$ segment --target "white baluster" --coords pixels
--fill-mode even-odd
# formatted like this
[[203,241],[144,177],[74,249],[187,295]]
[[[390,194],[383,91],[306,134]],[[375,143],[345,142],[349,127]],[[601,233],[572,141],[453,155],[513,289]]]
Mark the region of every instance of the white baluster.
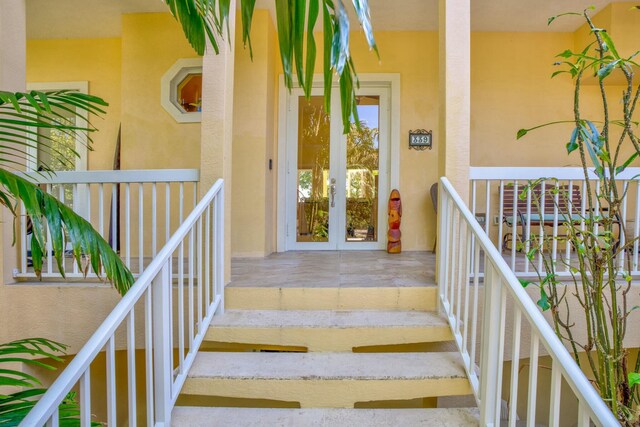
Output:
[[549,427],[555,427],[559,426],[561,397],[561,387],[562,375],[560,369],[556,360],[554,359],[552,363],[550,400],[549,407]]
[[223,185],[215,198],[216,206],[216,252],[217,256],[216,261],[216,294],[220,297],[220,302],[218,310],[220,314],[224,314],[225,306],[225,296],[224,292],[225,282],[225,261],[224,240],[225,242],[224,225],[225,218],[224,211],[224,198],[225,190]]
[[137,396],[136,387],[136,363],[135,326],[135,307],[129,312],[127,324],[127,341],[128,383],[128,402],[129,427],[136,427],[137,423],[137,405],[136,400]]
[[531,335],[530,362],[529,377],[528,394],[527,417],[527,426],[535,426],[536,414],[537,387],[538,385],[538,365],[539,345],[539,341],[536,333],[532,330]]
[[145,371],[146,401],[147,426],[155,426],[154,392],[154,381],[153,336],[154,332],[153,301],[153,290],[151,285],[145,293],[145,361],[146,367]]
[[152,298],[153,304],[152,316],[153,320],[153,363],[155,420],[157,424],[169,426],[171,420],[172,398],[172,377],[171,354],[172,350],[170,336],[171,332],[169,299],[171,290],[171,281],[169,273],[169,264],[165,263],[160,272],[155,278],[151,286],[153,290]]
[[112,335],[108,341],[106,347],[106,371],[107,393],[107,422],[109,426],[113,426],[117,425],[116,408],[117,410],[116,389],[116,376],[115,353],[115,345],[114,338]]
[[557,265],[558,230],[558,226],[559,208],[558,210],[559,202],[559,197],[560,189],[559,184],[557,181],[555,184],[554,206],[553,209],[553,229],[552,252],[552,261],[555,267]]
[[[513,271],[516,271],[516,261],[517,239],[517,227],[519,219],[518,212],[518,204],[519,200],[518,193],[519,189],[518,182],[517,179],[514,183],[513,201],[512,222],[512,232],[511,241],[512,245],[511,252],[511,267]],[[524,228],[524,224],[521,224],[522,228]]]
[[152,223],[151,227],[152,235],[152,256],[155,257],[157,253],[157,185],[154,181],[152,184],[152,219],[151,217]]
[[90,374],[90,366],[88,366],[85,371],[82,375],[79,382],[79,393],[80,415],[80,419],[81,427],[91,427],[91,397]]
[[499,275],[490,261],[485,258],[484,295],[482,330],[480,380],[480,401],[482,402],[480,414],[480,425],[499,425],[500,416],[502,364],[504,350],[504,313],[506,296],[503,291]]
[[126,182],[125,187],[125,250],[126,254],[125,263],[128,268],[132,267],[131,266],[131,224],[130,226],[131,218],[131,211],[130,188],[130,184]]
[[143,183],[139,183],[138,192],[138,196],[139,200],[138,203],[138,236],[139,246],[138,250],[139,254],[139,275],[144,271],[144,249],[145,245],[144,240],[144,187]]
[[205,235],[204,240],[205,244],[204,267],[205,277],[204,281],[205,297],[205,316],[209,315],[211,300],[210,292],[211,282],[211,255],[210,251],[211,237],[211,205],[208,205],[204,213],[205,217]]
[[168,181],[165,185],[165,245],[169,241],[171,234],[170,224],[171,212],[171,191],[170,184]]
[[509,427],[515,427],[517,418],[518,385],[519,379],[520,354],[521,322],[521,312],[519,308],[515,306],[514,311],[514,316],[512,344],[511,373],[510,387],[509,410],[509,414],[508,423]]

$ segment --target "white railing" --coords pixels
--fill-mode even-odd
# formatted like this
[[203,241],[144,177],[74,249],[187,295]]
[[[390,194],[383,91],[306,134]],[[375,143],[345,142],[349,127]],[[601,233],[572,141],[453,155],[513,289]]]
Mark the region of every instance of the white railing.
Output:
[[[30,173],[22,175],[41,186],[43,190],[62,201],[90,222],[93,226],[120,255],[135,277],[139,276],[157,252],[169,239],[197,202],[198,169],[162,169],[155,170],[80,171],[60,172],[50,176],[42,173]],[[30,247],[30,219],[25,215],[21,215],[20,223],[18,267],[14,271],[14,278],[31,279],[37,276],[31,266]],[[69,253],[64,262],[65,276],[69,278],[95,278],[99,275],[92,271],[88,258],[83,261],[87,274],[78,267]],[[49,239],[42,273],[43,278],[58,278],[62,276],[54,259]],[[99,277],[105,277],[101,271]]]
[[[215,311],[223,312],[224,306],[224,184],[221,179],[215,183],[152,261],[127,293],[22,422],[19,426],[58,426],[59,406],[70,391],[78,384],[81,426],[90,426],[92,421],[91,366],[100,352],[106,351],[106,421],[108,426],[128,425],[132,427],[137,425],[158,426],[169,425],[172,410]],[[128,399],[128,414],[118,416],[116,409],[116,333],[120,330],[126,331],[126,340]],[[140,409],[136,400],[139,391],[136,382],[136,313],[143,314],[144,339],[139,341],[144,349],[144,385],[145,405]],[[172,280],[172,270],[177,268],[177,280]],[[177,312],[176,327],[172,319]]]
[[[565,348],[493,243],[447,179],[443,177],[440,182],[439,201],[439,244],[438,277],[440,307],[448,319],[479,407],[482,426],[500,426],[503,402],[507,401],[509,426],[515,426],[519,415],[525,416],[527,426],[534,426],[540,423],[552,426],[560,426],[562,393],[571,393],[572,399],[565,399],[561,416],[577,419],[579,427],[588,427],[592,422],[601,427],[620,425],[616,419]],[[523,366],[521,357],[529,357],[529,372],[526,401],[519,401],[519,375]],[[547,353],[551,361],[549,386],[542,390],[539,357]],[[505,362],[511,360],[510,377],[503,382]],[[512,327],[510,349],[505,347],[508,324]],[[536,420],[536,412],[548,412],[548,420]],[[538,402],[539,391],[544,393],[548,390],[548,401]],[[578,406],[573,413],[566,403],[578,401]],[[484,268],[483,279],[479,274],[482,263]],[[522,339],[530,334],[530,340]]]
[[[543,246],[554,262],[558,276],[569,276],[577,261],[568,239],[563,239],[564,223],[568,220],[584,225],[585,214],[589,211],[586,183],[582,168],[576,167],[550,168],[540,167],[471,167],[470,172],[471,192],[470,209],[477,219],[484,221],[484,230],[507,261],[512,270],[520,277],[537,275],[536,271],[543,271],[543,255],[538,251],[532,260],[525,255],[529,252],[532,238],[552,244]],[[635,239],[631,249],[621,253],[618,259],[621,270],[626,270],[625,260],[630,258],[630,274],[640,275],[639,260],[640,212],[640,168],[628,168],[616,176],[621,191],[626,192],[620,215],[616,222],[621,244]],[[599,192],[599,182],[594,170],[589,169],[591,187]],[[593,197],[595,215],[602,214],[598,198]],[[538,197],[528,183],[541,180],[538,184]],[[556,192],[550,191],[551,187],[564,187],[564,191]],[[526,196],[519,200],[518,196],[524,192]]]

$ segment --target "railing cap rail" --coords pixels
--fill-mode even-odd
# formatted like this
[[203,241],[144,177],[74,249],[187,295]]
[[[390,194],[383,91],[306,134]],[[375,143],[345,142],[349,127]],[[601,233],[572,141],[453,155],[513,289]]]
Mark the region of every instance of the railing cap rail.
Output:
[[42,184],[86,184],[129,183],[160,183],[183,182],[195,182],[199,181],[199,169],[144,169],[142,170],[99,170],[77,171],[63,171],[49,174],[45,172],[25,172],[19,173],[19,175],[35,183]]
[[[470,167],[469,177],[471,181],[482,180],[533,180],[541,178],[555,178],[561,180],[584,180],[585,176],[582,167]],[[640,180],[640,167],[630,167],[616,175],[616,179],[623,180]],[[595,168],[588,168],[588,175],[590,180],[597,180],[599,179],[595,172]]]

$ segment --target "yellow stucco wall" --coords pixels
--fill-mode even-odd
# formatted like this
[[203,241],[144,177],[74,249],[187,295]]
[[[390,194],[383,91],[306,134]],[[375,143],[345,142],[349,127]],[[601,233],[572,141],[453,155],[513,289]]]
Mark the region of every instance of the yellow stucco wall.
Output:
[[118,126],[122,122],[122,169],[175,168],[199,168],[200,124],[178,124],[160,105],[160,80],[165,73],[178,59],[198,57],[185,40],[181,29],[169,14],[154,13],[149,14],[127,14],[122,16],[122,37],[110,39],[67,39],[29,40],[27,48],[27,82],[55,82],[88,80],[90,93],[101,97],[111,104],[104,119],[93,122],[100,129],[94,136],[96,150],[89,154],[89,169],[111,169]]
[[[472,94],[471,115],[472,121],[471,166],[579,166],[580,160],[576,153],[569,156],[565,147],[573,127],[570,123],[538,129],[517,142],[516,135],[519,128],[528,128],[554,121],[573,119],[574,95],[574,82],[567,73],[551,78],[552,72],[562,69],[553,64],[562,59],[556,56],[566,50],[581,51],[594,40],[585,24],[574,33],[472,33]],[[638,49],[640,37],[640,13],[629,11],[630,3],[610,4],[593,17],[594,25],[608,30],[622,55],[630,55]],[[602,103],[597,79],[586,72],[582,82],[580,105],[582,118],[594,121],[602,120]],[[625,88],[622,73],[618,75],[614,73],[607,79],[607,93],[611,117],[622,117],[621,96]],[[627,143],[622,152],[628,155],[633,151]],[[611,131],[613,136],[619,135],[619,130],[614,127]]]
[[638,6],[637,2],[621,2],[617,3],[613,3],[609,6],[611,9],[611,21],[612,25],[610,29],[611,36],[614,40],[617,49],[621,56],[628,57],[637,52],[639,48],[638,43],[639,38],[638,34],[640,26],[640,11],[630,9]]
[[163,109],[160,103],[160,80],[167,70],[180,58],[196,58],[196,54],[186,41],[181,29],[172,17],[165,13],[151,13],[147,14],[123,14],[122,27],[122,120],[123,124],[122,169],[174,168],[199,168],[200,140],[200,124],[179,124]]
[[[369,51],[363,36],[359,34],[352,37],[354,52],[353,56],[358,72],[367,73],[400,73],[400,79],[400,175],[400,190],[403,204],[402,231],[402,248],[407,251],[431,249],[435,231],[435,215],[428,192],[431,185],[438,180],[438,151],[439,147],[438,128],[438,35],[434,32],[378,32],[376,38],[380,52],[380,60]],[[434,149],[420,152],[408,148],[408,130],[418,128],[431,129],[434,133]],[[420,52],[415,52],[418,45]]]
[[549,78],[555,69],[553,65],[556,55],[566,49],[573,49],[573,35],[569,33],[474,33],[472,37],[471,132],[471,165],[476,166],[519,166],[568,165],[571,161],[567,156],[562,131],[572,132],[570,127],[552,127],[538,130],[520,141],[516,141],[517,129],[530,127],[547,122],[569,118],[573,104],[572,85],[569,78],[562,76]]
[[253,18],[252,36],[253,59],[249,53],[249,48],[244,49],[242,45],[241,32],[236,33],[234,109],[232,167],[233,183],[232,193],[231,244],[232,256],[263,256],[272,252],[273,244],[272,223],[274,199],[273,192],[273,185],[275,178],[275,169],[270,171],[268,167],[268,160],[273,157],[275,111],[274,113],[275,76],[275,30],[269,13],[264,10],[258,10]]

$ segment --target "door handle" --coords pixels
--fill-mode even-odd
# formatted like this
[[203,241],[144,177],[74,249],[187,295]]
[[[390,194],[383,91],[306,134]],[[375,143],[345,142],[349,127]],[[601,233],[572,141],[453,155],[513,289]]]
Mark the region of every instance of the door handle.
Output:
[[336,186],[336,182],[335,178],[332,178],[331,180],[330,189],[331,203],[331,207],[335,207],[335,200]]

